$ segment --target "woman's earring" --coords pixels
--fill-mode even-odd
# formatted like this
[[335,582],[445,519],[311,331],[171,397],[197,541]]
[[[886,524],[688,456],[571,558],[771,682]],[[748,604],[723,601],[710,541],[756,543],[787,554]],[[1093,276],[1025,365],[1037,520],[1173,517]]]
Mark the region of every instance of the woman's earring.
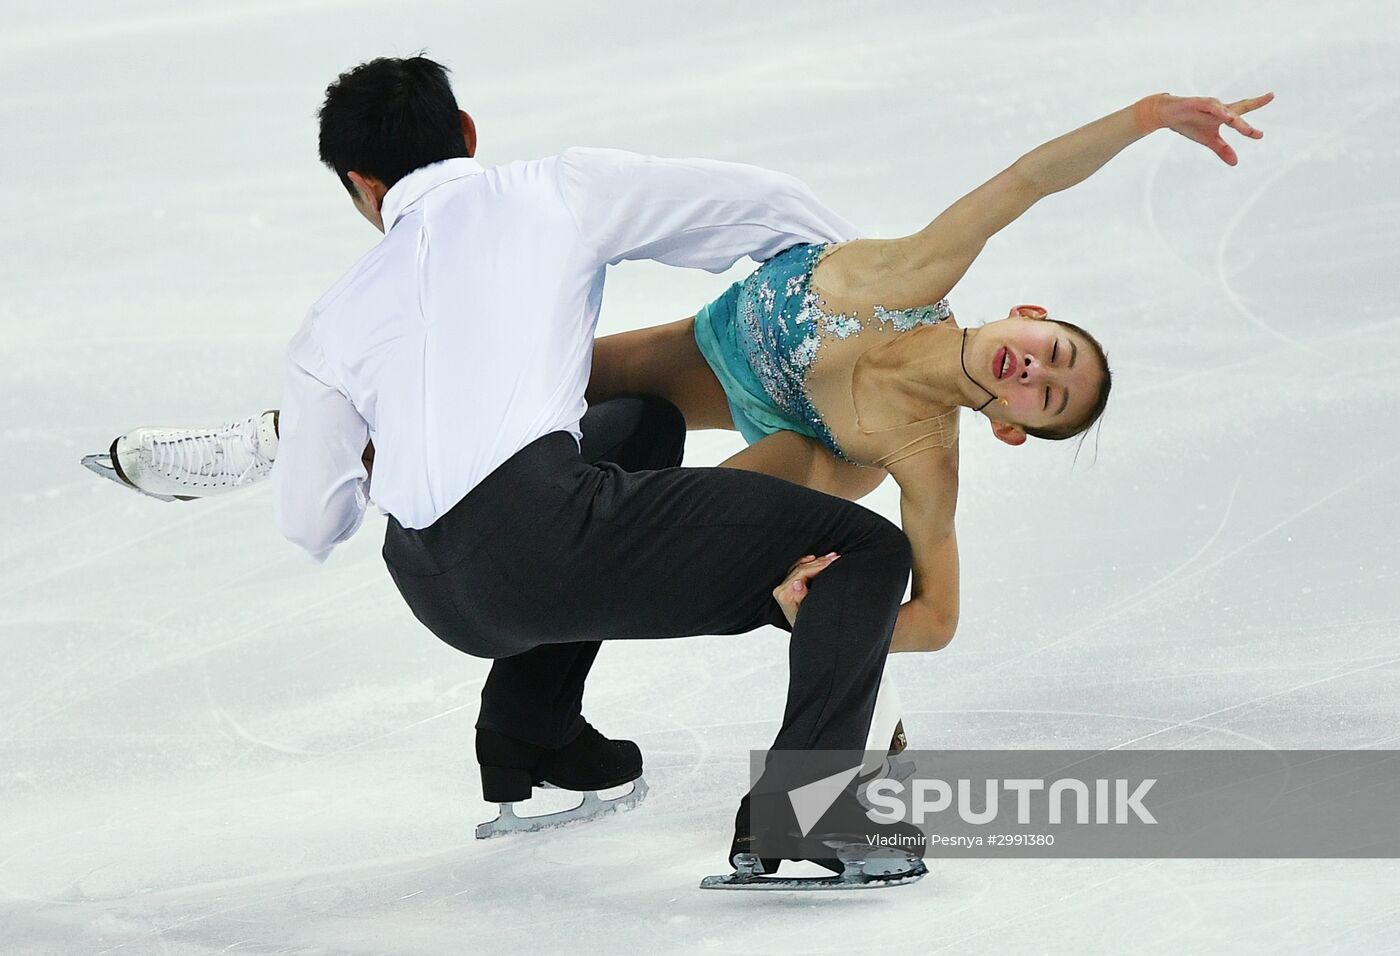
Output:
[[1009,406],[1009,401],[1003,397],[1000,401],[1000,404],[1005,407],[1005,406]]

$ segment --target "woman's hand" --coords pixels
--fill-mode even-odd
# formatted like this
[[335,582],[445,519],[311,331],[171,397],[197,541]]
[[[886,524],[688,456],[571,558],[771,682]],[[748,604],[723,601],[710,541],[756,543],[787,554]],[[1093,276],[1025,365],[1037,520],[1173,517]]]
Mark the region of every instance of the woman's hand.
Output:
[[821,557],[806,555],[793,565],[784,581],[773,591],[773,596],[782,610],[789,624],[794,626],[798,608],[808,593],[808,581],[840,557],[837,553],[833,552]]
[[1220,127],[1225,124],[1251,139],[1261,139],[1263,134],[1241,118],[1244,114],[1266,105],[1274,98],[1273,92],[1260,96],[1225,104],[1213,98],[1163,96],[1155,104],[1155,117],[1162,126],[1208,147],[1229,165],[1234,166],[1238,161],[1235,151],[1222,137]]

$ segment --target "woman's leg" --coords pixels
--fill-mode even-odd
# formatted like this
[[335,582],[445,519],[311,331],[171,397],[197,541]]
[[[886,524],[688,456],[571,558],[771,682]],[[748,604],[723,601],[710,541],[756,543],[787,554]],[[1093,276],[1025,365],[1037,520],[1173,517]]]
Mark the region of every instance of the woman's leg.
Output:
[[776,432],[749,446],[722,462],[721,466],[753,471],[781,478],[831,495],[853,501],[858,500],[876,489],[888,474],[884,469],[861,466],[839,459],[816,440],[793,432]]
[[592,405],[623,395],[650,394],[667,400],[681,411],[689,429],[735,429],[723,389],[700,352],[694,337],[694,321],[693,317],[661,325],[600,337],[595,341],[592,368],[586,399]]
[[[591,379],[585,396],[592,405],[621,395],[650,394],[664,398],[681,410],[689,429],[735,429],[723,389],[695,343],[693,317],[662,325],[601,337],[595,341]],[[874,490],[888,474],[882,469],[859,466],[837,458],[817,441],[793,432],[776,432],[722,462],[722,466],[771,475],[854,502]]]
[[[662,325],[600,337],[595,341],[591,377],[585,395],[591,406],[622,395],[657,395],[680,409],[688,429],[735,429],[724,390],[695,343],[693,317]],[[886,474],[885,470],[858,466],[838,459],[816,441],[789,431],[769,436],[722,462],[723,466],[772,475],[849,500],[855,501],[877,488]],[[84,458],[101,461],[105,468],[89,467],[120,481],[106,454]],[[139,448],[142,428],[120,438]],[[366,447],[365,468],[372,468],[373,446]],[[269,463],[275,455],[275,436],[271,447],[263,452]],[[272,435],[276,434],[276,410],[271,413]],[[238,427],[254,430],[257,421],[251,420]],[[253,481],[262,479],[270,468],[254,474]],[[121,482],[143,490],[133,481]]]

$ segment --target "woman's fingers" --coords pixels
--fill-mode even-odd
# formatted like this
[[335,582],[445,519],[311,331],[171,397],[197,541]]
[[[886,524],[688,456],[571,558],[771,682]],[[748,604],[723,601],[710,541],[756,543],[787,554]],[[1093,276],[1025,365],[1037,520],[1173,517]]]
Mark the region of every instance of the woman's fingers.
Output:
[[1239,164],[1236,152],[1222,137],[1222,127],[1226,126],[1251,139],[1261,139],[1264,134],[1242,118],[1242,114],[1264,106],[1274,99],[1273,92],[1227,104],[1208,97],[1197,97],[1174,101],[1169,104],[1172,116],[1168,125],[1176,132],[1211,149],[1222,161],[1231,166]]
[[1218,136],[1214,140],[1207,144],[1224,162],[1231,166],[1237,165],[1238,161],[1236,153],[1231,146]]
[[1240,118],[1242,113],[1246,113],[1266,105],[1273,100],[1275,94],[1271,92],[1263,95],[1238,101],[1225,107],[1230,117],[1230,125],[1239,132],[1256,139],[1262,138],[1263,133]]
[[773,592],[773,596],[778,603],[789,623],[795,625],[796,610],[807,595],[808,581],[841,556],[834,552],[819,558],[806,557],[798,561],[785,579]]
[[1216,121],[1231,128],[1244,135],[1254,139],[1261,139],[1263,134],[1242,118],[1239,114],[1245,111],[1239,108],[1241,104],[1249,103],[1253,101],[1240,101],[1240,103],[1226,105],[1213,102],[1205,111]]
[[1233,129],[1251,138],[1257,139],[1262,137],[1262,133],[1253,127],[1241,118],[1237,116],[1232,116],[1229,124]]
[[1239,115],[1240,111],[1235,108],[1237,104],[1228,105],[1221,105],[1215,113],[1216,117],[1224,124],[1247,136],[1258,139],[1263,134],[1253,127]]
[[775,596],[781,594],[787,595],[805,592],[806,582],[819,573],[840,557],[839,553],[832,553],[809,561],[804,559],[793,566],[786,578],[775,590]]
[[1274,99],[1274,94],[1270,92],[1260,96],[1244,99],[1229,105],[1229,108],[1236,113],[1245,113],[1266,105]]
[[794,582],[803,582],[815,576],[840,557],[835,554],[829,554],[814,561],[803,564],[792,575]]

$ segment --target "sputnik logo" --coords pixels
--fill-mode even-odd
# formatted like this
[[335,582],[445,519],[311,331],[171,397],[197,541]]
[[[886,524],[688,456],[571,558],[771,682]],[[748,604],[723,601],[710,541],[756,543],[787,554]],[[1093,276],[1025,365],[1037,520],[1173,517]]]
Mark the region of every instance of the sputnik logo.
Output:
[[788,795],[802,836],[806,837],[860,770],[862,766],[859,765],[789,791]]

